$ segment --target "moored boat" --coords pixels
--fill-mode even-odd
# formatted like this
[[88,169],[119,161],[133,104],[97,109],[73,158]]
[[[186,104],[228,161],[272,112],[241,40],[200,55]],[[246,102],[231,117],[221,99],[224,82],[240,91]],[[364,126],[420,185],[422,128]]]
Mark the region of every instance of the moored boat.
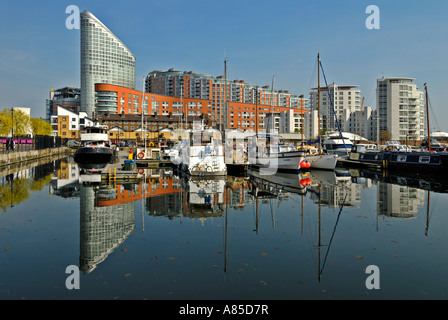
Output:
[[106,163],[111,161],[113,155],[113,151],[107,133],[107,126],[96,125],[96,126],[87,127],[85,133],[81,134],[81,146],[77,150],[75,154],[75,161],[78,163],[91,163],[95,164],[100,163]]

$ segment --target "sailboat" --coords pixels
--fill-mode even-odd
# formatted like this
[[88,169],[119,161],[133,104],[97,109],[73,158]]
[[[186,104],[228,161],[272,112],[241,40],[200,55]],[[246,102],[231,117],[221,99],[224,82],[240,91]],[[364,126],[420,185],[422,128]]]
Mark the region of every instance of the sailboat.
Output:
[[[249,140],[249,157],[251,160],[252,167],[256,169],[262,169],[263,174],[273,174],[280,172],[300,173],[301,165],[305,159],[305,152],[302,150],[294,150],[294,149],[279,145],[279,140],[278,133],[275,129],[273,124],[274,122],[272,102],[274,95],[274,79],[273,77],[272,89],[271,112],[272,129],[270,126],[269,121],[266,133],[258,133],[258,114],[256,117],[256,135],[251,137]],[[256,105],[257,115],[258,113],[258,91],[257,89]]]
[[[311,153],[307,153],[305,156],[306,161],[310,162],[310,169],[334,170],[336,166],[338,159],[338,154],[329,154],[322,151],[321,139],[320,116],[320,57],[318,53],[318,88],[317,86],[318,94],[317,92],[318,106],[318,148],[317,152]],[[303,149],[306,150],[306,148],[302,146]]]

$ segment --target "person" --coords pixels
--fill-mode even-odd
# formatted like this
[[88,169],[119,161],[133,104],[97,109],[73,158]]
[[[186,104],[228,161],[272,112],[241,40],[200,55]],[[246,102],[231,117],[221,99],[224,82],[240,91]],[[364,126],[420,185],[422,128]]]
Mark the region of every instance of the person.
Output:
[[128,160],[133,160],[133,151],[131,148],[128,158]]
[[11,141],[11,150],[14,151],[15,146],[15,142],[13,138]]

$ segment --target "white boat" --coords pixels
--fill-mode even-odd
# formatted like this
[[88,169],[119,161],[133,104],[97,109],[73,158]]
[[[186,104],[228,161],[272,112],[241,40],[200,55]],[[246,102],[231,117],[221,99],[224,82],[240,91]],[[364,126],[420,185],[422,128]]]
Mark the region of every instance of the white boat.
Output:
[[[336,166],[338,158],[338,154],[331,154],[324,152],[322,152],[321,147],[321,139],[320,134],[318,141],[319,145],[318,152],[314,153],[307,154],[305,158],[310,164],[310,169],[334,170]],[[321,66],[320,57],[318,53],[318,73],[317,71],[318,77],[318,85],[317,90],[318,92],[318,96],[320,96],[320,68]],[[320,101],[318,98],[318,119],[320,119]],[[320,133],[320,121],[318,121],[318,133]],[[337,117],[336,120],[337,123]],[[328,89],[328,84],[327,87]]]
[[342,157],[347,156],[351,150],[351,149],[354,144],[352,140],[347,136],[343,135],[336,134],[333,135],[329,135],[325,140],[322,145],[324,152],[332,154],[337,154]]
[[388,151],[407,152],[412,152],[412,148],[408,146],[402,144],[398,141],[387,141],[385,145],[384,145],[382,149]]
[[81,134],[81,146],[77,150],[75,154],[75,161],[78,163],[106,163],[112,160],[113,151],[111,147],[111,143],[108,137],[107,130],[108,126],[97,125],[89,127],[86,127],[86,132]]
[[212,129],[205,129],[201,126],[200,128],[195,128],[192,130],[187,132],[188,138],[181,142],[181,146],[179,156],[180,163],[179,164],[181,170],[193,176],[221,176],[227,174],[227,167],[225,163],[224,150],[221,134],[218,130]]
[[336,166],[339,157],[338,154],[318,153],[313,153],[315,154],[310,154],[305,156],[306,162],[307,160],[310,164],[310,169],[332,170],[334,170]]
[[295,150],[295,149],[283,146],[278,146],[278,135],[274,134],[266,135],[262,134],[251,137],[249,144],[249,161],[254,168],[259,170],[262,169],[268,174],[275,174],[275,172],[293,172],[298,173],[301,168],[300,164],[305,160],[305,152]]

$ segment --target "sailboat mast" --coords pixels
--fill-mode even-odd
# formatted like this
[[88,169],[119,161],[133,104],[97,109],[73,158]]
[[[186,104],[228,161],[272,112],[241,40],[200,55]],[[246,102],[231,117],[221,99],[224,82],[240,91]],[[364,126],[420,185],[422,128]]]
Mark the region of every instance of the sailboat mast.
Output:
[[318,122],[318,140],[319,138],[318,144],[319,148],[319,153],[321,153],[321,146],[320,135],[321,131],[320,116],[320,56],[318,52],[318,85],[317,89],[318,95],[317,93],[318,105],[318,118],[317,116]]
[[431,149],[430,132],[430,127],[429,112],[428,95],[427,87],[426,83],[424,84],[425,88],[426,100],[426,104],[427,122],[427,141],[428,149],[431,153]]

